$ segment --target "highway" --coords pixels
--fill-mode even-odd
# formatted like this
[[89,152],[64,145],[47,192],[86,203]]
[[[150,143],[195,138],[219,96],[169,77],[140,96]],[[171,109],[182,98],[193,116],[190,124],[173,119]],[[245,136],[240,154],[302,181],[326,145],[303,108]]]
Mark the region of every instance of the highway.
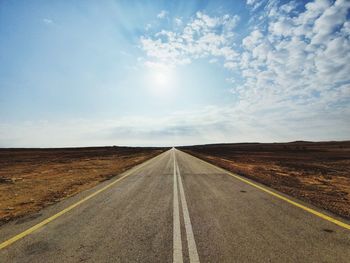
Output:
[[[350,262],[350,236],[349,223],[323,211],[255,183],[250,184],[234,177],[224,171],[174,148],[128,171],[89,190],[44,209],[40,213],[0,226],[0,262],[169,262]],[[271,192],[292,201],[290,202],[275,196]],[[296,206],[293,202],[300,204],[307,209]],[[317,211],[318,215],[309,211]]]

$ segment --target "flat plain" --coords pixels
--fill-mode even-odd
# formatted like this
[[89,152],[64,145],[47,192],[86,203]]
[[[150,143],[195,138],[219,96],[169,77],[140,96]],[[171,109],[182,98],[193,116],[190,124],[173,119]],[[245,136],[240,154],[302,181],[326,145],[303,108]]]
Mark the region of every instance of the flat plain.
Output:
[[230,171],[249,178],[282,192],[334,213],[348,219],[350,218],[350,141],[328,142],[311,142],[298,141],[289,143],[250,143],[228,144],[218,144],[182,147],[178,148],[184,151]]
[[110,179],[128,169],[147,160],[164,151],[164,148],[120,147],[89,147],[85,148],[68,148],[46,149],[0,149],[0,224],[23,216],[37,212],[46,206],[51,205],[77,193],[90,188],[103,181]]
[[324,210],[311,207],[307,204],[301,207],[300,201],[290,197],[281,198],[283,195],[248,179],[232,174],[177,149],[171,149],[111,179],[73,196],[43,209],[33,217],[24,217],[0,226],[0,262],[28,263],[37,262],[161,262],[263,262],[329,262],[348,263],[350,255],[349,221],[332,216],[327,217]]

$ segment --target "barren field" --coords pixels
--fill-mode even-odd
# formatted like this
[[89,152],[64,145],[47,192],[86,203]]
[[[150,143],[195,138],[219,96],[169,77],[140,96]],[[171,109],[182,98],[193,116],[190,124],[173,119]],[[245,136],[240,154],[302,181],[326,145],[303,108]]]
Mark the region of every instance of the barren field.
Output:
[[234,144],[223,144],[196,146],[180,147],[180,149],[200,158],[233,172],[249,178],[285,193],[337,214],[345,218],[350,219],[350,141],[343,141],[341,142],[300,142],[265,144],[252,143]]
[[92,187],[102,181],[107,180],[134,166],[163,152],[166,148],[143,148],[121,147],[92,147],[90,148],[35,149],[0,149],[0,224],[15,218],[39,211],[41,208],[59,201],[65,198]]

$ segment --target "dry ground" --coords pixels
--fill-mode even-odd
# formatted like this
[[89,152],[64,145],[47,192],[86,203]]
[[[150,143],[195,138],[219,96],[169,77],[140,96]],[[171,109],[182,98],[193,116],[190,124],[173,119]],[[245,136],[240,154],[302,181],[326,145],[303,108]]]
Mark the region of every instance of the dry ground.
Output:
[[264,144],[253,143],[247,144],[224,144],[182,147],[180,149],[221,167],[254,180],[285,193],[337,214],[345,218],[350,219],[350,141],[344,141],[340,142],[300,142],[286,143]]
[[42,208],[94,186],[100,182],[108,179],[166,150],[162,148],[104,147],[92,147],[90,148],[43,149],[0,149],[0,224],[22,216],[39,211]]

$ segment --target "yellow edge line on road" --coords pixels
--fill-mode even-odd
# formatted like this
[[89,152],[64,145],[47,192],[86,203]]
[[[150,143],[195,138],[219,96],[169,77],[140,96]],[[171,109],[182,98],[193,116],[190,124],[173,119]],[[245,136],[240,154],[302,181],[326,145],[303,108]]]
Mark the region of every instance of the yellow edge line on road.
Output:
[[196,158],[199,160],[216,168],[235,178],[252,186],[267,193],[276,197],[291,204],[304,210],[321,218],[337,225],[346,229],[350,230],[350,225],[325,214],[324,214],[313,209],[305,206],[290,199],[284,196],[270,190],[264,187],[254,183],[237,175],[230,172],[222,168],[212,164],[199,158],[194,156]]
[[148,163],[155,158],[160,156],[162,154],[160,154],[141,164],[133,169],[129,170],[125,175],[121,177],[109,184],[100,189],[86,197],[70,206],[52,216],[37,224],[33,226],[19,234],[7,240],[0,244],[0,250],[10,245],[19,240],[32,233],[40,228],[56,219],[66,213],[83,203],[109,188],[117,183],[146,165]]

